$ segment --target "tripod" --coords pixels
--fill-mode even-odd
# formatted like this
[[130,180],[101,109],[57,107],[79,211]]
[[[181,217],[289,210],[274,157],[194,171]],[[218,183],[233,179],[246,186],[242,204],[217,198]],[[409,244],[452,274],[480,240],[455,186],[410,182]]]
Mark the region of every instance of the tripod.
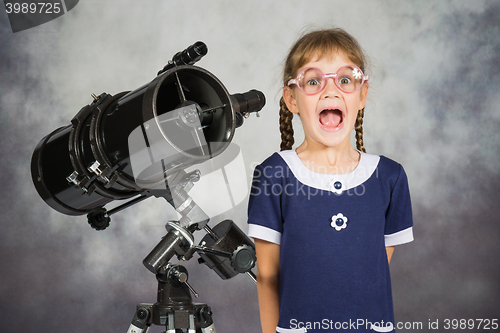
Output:
[[[192,258],[195,252],[200,253],[199,263],[203,263],[213,270],[223,279],[228,279],[240,273],[246,273],[256,282],[255,276],[251,271],[255,264],[256,259],[254,246],[250,239],[230,220],[226,220],[220,223],[212,229],[207,225],[209,218],[187,193],[186,189],[190,189],[198,177],[196,172],[189,174],[182,173],[176,176],[177,182],[170,184],[170,191],[150,192],[151,195],[162,196],[175,207],[182,217],[179,221],[169,221],[166,225],[168,232],[143,261],[146,268],[155,274],[158,282],[157,302],[153,304],[142,303],[137,305],[137,309],[127,333],[145,333],[152,324],[166,326],[166,333],[215,333],[211,308],[206,304],[192,302],[191,292],[197,297],[199,296],[188,283],[188,272],[184,266],[170,264],[169,260],[175,255],[180,259],[186,261]],[[198,246],[194,245],[193,232],[202,228],[208,233]]]
[[178,333],[182,332],[193,333],[215,333],[215,329],[213,324],[211,308],[208,305],[200,303],[193,303],[190,293],[197,294],[187,282],[188,275],[185,267],[181,265],[174,265],[166,264],[156,275],[158,282],[158,291],[157,302],[153,304],[142,303],[137,305],[137,309],[131,324],[127,333],[146,333],[151,324],[166,326],[166,333]]

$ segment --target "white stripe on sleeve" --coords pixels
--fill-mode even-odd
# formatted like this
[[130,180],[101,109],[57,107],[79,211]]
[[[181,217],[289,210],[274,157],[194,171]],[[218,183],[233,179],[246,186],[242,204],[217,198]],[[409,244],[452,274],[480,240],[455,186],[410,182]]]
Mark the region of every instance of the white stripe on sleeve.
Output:
[[254,238],[260,239],[280,245],[281,237],[281,233],[272,229],[258,225],[254,224],[249,224],[248,232],[248,236]]
[[384,236],[385,240],[385,247],[398,245],[406,243],[413,241],[413,229],[414,228],[410,227],[408,228],[403,230],[392,234],[386,235]]

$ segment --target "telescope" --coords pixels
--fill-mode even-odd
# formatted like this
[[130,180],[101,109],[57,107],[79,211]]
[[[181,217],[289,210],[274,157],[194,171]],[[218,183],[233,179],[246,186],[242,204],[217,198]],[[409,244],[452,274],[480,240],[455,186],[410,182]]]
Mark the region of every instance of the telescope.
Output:
[[[198,295],[187,281],[188,273],[184,266],[168,263],[174,256],[183,261],[190,260],[195,252],[199,254],[199,262],[207,265],[224,280],[245,272],[255,281],[255,277],[251,271],[256,261],[254,243],[230,220],[224,220],[212,229],[208,225],[210,218],[188,193],[206,172],[225,167],[238,156],[239,149],[231,142],[236,130],[251,113],[260,111],[265,104],[264,94],[256,89],[244,93],[230,94],[221,82],[210,71],[193,65],[208,53],[208,47],[202,42],[197,42],[174,56],[152,81],[132,91],[127,91],[112,95],[105,93],[98,95],[92,94],[93,100],[76,114],[69,125],[56,129],[41,140],[34,150],[31,165],[32,178],[37,192],[50,207],[66,215],[86,215],[91,228],[102,230],[107,228],[113,215],[152,196],[165,199],[181,216],[179,220],[166,222],[167,233],[143,261],[146,268],[156,275],[158,282],[158,301],[153,304],[139,304],[128,332],[146,332],[150,325],[164,325],[169,333],[183,332],[214,333],[211,308],[205,304],[192,303],[191,294]],[[193,232],[204,229],[207,233],[198,246],[194,244]],[[104,206],[118,200],[124,201],[110,211]],[[186,172],[189,167],[196,170]]]

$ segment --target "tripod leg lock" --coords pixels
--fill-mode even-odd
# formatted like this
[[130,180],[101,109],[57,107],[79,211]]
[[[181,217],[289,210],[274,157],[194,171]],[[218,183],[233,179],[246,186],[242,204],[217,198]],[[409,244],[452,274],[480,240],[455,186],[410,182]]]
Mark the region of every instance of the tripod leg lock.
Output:
[[139,307],[136,312],[127,333],[146,333],[149,327],[149,321],[150,315],[151,313],[149,309],[145,307]]
[[204,305],[196,308],[196,316],[201,327],[203,331],[203,332],[207,332],[214,333],[215,331],[214,329],[205,331],[204,329],[208,329],[213,326],[213,320],[212,316],[213,314],[209,305]]

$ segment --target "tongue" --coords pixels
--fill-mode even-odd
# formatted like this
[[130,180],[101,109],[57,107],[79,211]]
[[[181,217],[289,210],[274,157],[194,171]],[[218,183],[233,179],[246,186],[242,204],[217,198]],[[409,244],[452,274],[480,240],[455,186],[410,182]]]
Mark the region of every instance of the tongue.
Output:
[[340,123],[342,118],[341,116],[341,112],[337,110],[325,110],[320,113],[320,121],[324,126],[331,127],[337,127]]

